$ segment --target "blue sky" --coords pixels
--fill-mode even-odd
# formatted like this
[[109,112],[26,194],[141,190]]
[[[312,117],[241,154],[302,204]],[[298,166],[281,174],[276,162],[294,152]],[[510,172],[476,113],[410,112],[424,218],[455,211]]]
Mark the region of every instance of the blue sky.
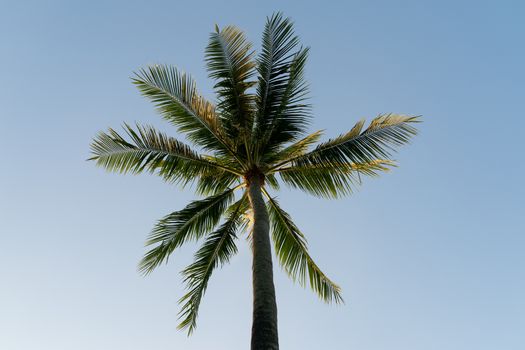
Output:
[[158,218],[185,205],[193,195],[150,175],[130,176],[111,175],[87,162],[90,140],[100,130],[135,121],[152,124],[165,131],[175,133],[137,92],[128,79],[133,71],[152,63],[171,63],[193,74],[205,96],[214,96],[204,66],[203,51],[215,23],[241,26],[258,49],[265,18],[277,9],[292,17],[304,44],[312,47],[306,75],[311,84],[315,118],[312,129],[325,129],[328,138],[349,129],[358,119],[388,112],[423,115],[419,136],[395,156],[401,166],[380,178],[367,180],[354,196],[331,202],[284,190],[278,197],[308,237],[311,253],[326,272],[344,288],[345,306],[326,306],[309,291],[291,283],[279,268],[275,268],[281,349],[438,350],[518,350],[525,344],[525,256],[523,132],[525,6],[519,1],[343,1],[338,2],[216,1],[85,1],[1,1],[0,6],[0,103],[2,164],[0,178],[0,348],[12,350],[199,349],[246,349],[249,345],[251,308],[250,252],[244,239],[239,242],[240,254],[213,276],[201,310],[198,328],[191,338],[176,330],[178,306],[183,287],[179,272],[190,261],[196,245],[179,251],[167,265],[145,279],[136,272],[145,237]]

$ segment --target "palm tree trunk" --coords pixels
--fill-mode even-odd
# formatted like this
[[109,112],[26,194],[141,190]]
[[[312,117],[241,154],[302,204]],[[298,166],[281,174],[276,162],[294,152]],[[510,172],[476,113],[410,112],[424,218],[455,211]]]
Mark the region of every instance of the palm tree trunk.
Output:
[[273,273],[271,249],[269,233],[269,218],[266,206],[262,196],[261,186],[264,180],[256,175],[250,179],[248,186],[248,194],[253,212],[253,228],[252,239],[253,261],[252,267],[253,289],[253,320],[252,329],[251,350],[278,350],[277,310],[275,292],[273,280]]

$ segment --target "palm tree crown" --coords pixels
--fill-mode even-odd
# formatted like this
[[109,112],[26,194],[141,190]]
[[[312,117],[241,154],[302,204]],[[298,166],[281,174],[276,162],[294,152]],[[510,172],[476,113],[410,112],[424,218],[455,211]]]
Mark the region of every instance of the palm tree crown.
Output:
[[281,183],[320,197],[335,198],[350,194],[363,175],[374,176],[395,165],[389,158],[394,148],[408,142],[410,137],[417,133],[412,123],[419,121],[417,117],[392,114],[380,115],[365,126],[365,121],[360,121],[349,131],[319,144],[322,131],[306,134],[311,116],[311,108],[307,102],[308,86],[304,79],[304,70],[309,48],[300,46],[291,21],[279,13],[267,19],[263,34],[261,51],[257,57],[242,31],[231,25],[211,33],[206,52],[206,62],[210,77],[215,81],[216,104],[209,102],[200,95],[191,77],[171,66],[161,65],[150,66],[137,72],[133,81],[142,94],[153,102],[164,119],[173,124],[192,146],[147,126],[125,124],[123,135],[112,129],[99,133],[92,144],[92,160],[109,171],[137,173],[148,171],[159,175],[169,182],[183,185],[194,184],[198,194],[205,197],[188,204],[184,209],[171,213],[160,220],[149,235],[146,245],[151,247],[139,264],[140,271],[147,274],[166,261],[176,248],[188,241],[203,239],[203,244],[195,255],[195,261],[182,271],[189,292],[180,299],[182,306],[180,328],[187,328],[190,333],[194,330],[201,300],[214,269],[226,263],[237,251],[236,240],[242,232],[251,232],[253,226],[251,222],[255,208],[249,192],[250,185],[257,182],[265,199],[269,228],[278,262],[293,279],[310,286],[325,302],[342,302],[340,287],[324,274],[309,254],[305,237],[289,215],[269,193],[269,189],[276,191]]

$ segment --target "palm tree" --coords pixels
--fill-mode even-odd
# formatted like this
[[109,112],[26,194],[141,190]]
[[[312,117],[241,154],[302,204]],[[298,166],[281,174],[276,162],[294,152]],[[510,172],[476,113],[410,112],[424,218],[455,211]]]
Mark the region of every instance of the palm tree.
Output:
[[237,251],[236,240],[242,232],[248,232],[253,256],[253,318],[251,350],[278,349],[277,311],[274,287],[270,233],[278,261],[291,278],[309,286],[326,302],[342,303],[340,287],[324,274],[309,254],[305,237],[269,190],[278,190],[279,182],[320,197],[333,198],[349,195],[364,175],[373,176],[395,165],[389,158],[393,149],[407,142],[417,132],[412,124],[418,121],[417,117],[390,114],[377,116],[365,129],[365,121],[360,121],[348,132],[318,144],[322,131],[305,134],[311,115],[310,106],[307,102],[308,87],[304,79],[304,68],[310,49],[300,46],[291,21],[278,13],[267,19],[263,35],[261,53],[255,58],[251,45],[240,30],[233,26],[214,29],[206,49],[206,61],[209,75],[215,82],[217,104],[210,103],[199,94],[192,78],[171,66],[151,66],[137,72],[133,81],[143,95],[152,101],[163,118],[175,125],[193,146],[188,145],[149,126],[124,126],[126,137],[112,129],[98,134],[91,146],[94,161],[109,171],[139,173],[146,171],[158,174],[168,182],[194,186],[197,193],[206,198],[193,201],[183,209],[167,215],[156,224],[145,244],[151,247],[138,266],[141,272],[147,274],[166,261],[174,251],[188,241],[204,240],[192,264],[182,271],[189,292],[181,298],[180,329],[195,330],[200,303],[214,269],[226,263]]

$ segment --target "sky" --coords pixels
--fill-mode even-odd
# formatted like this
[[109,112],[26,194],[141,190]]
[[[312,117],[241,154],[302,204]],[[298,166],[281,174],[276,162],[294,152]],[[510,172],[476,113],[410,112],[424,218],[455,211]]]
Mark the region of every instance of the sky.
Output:
[[341,306],[325,305],[310,291],[292,283],[275,263],[281,349],[436,350],[519,350],[525,342],[525,255],[523,131],[525,7],[521,1],[133,1],[0,1],[0,132],[0,350],[248,349],[251,325],[251,254],[244,236],[239,241],[239,254],[213,276],[201,308],[197,331],[190,337],[176,329],[179,297],[185,292],[179,271],[191,261],[197,246],[191,244],[175,253],[168,263],[146,278],[137,273],[137,264],[145,250],[143,242],[156,221],[168,213],[183,208],[195,195],[154,176],[110,174],[88,161],[90,141],[99,131],[137,121],[177,135],[129,81],[134,71],[154,63],[172,64],[194,75],[203,94],[213,100],[212,82],[207,76],[203,58],[208,37],[215,25],[239,25],[258,49],[265,18],[277,10],[292,18],[303,44],[312,48],[306,76],[311,86],[314,120],[310,130],[324,129],[327,138],[349,130],[357,120],[389,112],[424,116],[418,136],[394,156],[400,167],[376,179],[366,179],[355,195],[332,202],[285,189],[276,195],[307,236],[311,254],[326,273],[342,287],[346,303]]

